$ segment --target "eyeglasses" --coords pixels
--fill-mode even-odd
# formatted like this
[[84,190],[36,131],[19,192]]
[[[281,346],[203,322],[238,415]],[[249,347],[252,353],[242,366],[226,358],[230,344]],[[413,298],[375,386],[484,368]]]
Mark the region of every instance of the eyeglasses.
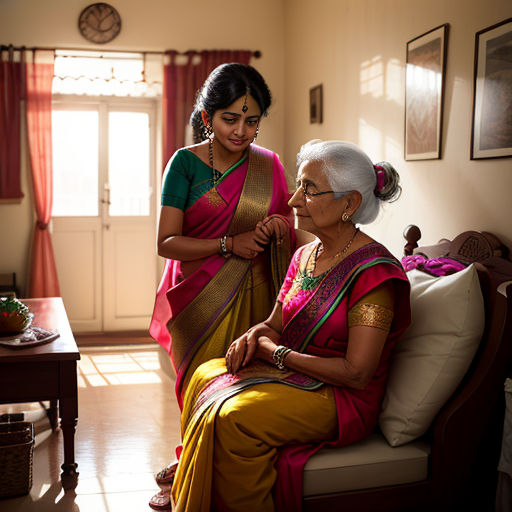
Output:
[[330,193],[339,194],[345,194],[349,192],[350,191],[338,191],[330,190],[317,192],[313,192],[310,190],[314,185],[311,183],[307,182],[302,184],[298,183],[297,184],[297,188],[301,188],[303,192],[306,197],[314,197]]

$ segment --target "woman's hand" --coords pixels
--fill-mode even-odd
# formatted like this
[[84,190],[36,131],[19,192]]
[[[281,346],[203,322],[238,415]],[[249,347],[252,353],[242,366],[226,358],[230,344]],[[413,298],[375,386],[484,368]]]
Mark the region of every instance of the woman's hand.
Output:
[[251,345],[253,348],[251,351],[252,355],[248,354],[249,341],[250,333],[245,333],[231,344],[226,354],[225,360],[228,373],[235,374],[249,363],[254,357],[272,363],[273,361],[273,354],[277,346],[268,336],[260,336],[258,337],[252,336]]
[[259,347],[261,338],[265,337],[276,343],[277,343],[280,338],[280,334],[266,323],[262,321],[262,323],[257,324],[248,330],[246,334],[247,338],[247,348],[245,357],[242,366],[246,365],[255,357],[259,357],[257,354]]
[[285,220],[284,220],[278,216],[270,216],[257,223],[256,228],[256,233],[262,237],[266,237],[268,241],[274,237],[278,242],[284,238],[288,232],[289,228]]
[[[242,368],[249,364],[255,357],[261,358],[268,346],[267,340],[271,341],[275,350],[276,344],[281,335],[264,322],[262,322],[252,327],[245,333],[234,341],[230,346],[226,354],[226,365],[229,372],[234,374]],[[269,361],[272,361],[272,350]],[[261,346],[262,340],[264,340],[262,348]]]
[[228,350],[225,357],[226,366],[229,373],[235,374],[242,368],[244,360],[247,350],[247,333],[244,333],[243,335],[234,341],[233,341]]
[[272,341],[273,340],[266,336],[260,336],[258,339],[256,352],[255,354],[256,358],[260,359],[273,364],[274,363],[273,359],[273,355],[278,345]]
[[263,245],[269,242],[267,239],[256,233],[256,230],[253,230],[232,236],[232,243],[231,252],[240,257],[247,259],[254,259],[259,253],[264,251]]

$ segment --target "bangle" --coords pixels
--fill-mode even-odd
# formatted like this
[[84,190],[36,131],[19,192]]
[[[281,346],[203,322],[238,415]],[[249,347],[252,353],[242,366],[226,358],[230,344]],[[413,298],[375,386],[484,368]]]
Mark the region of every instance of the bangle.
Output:
[[284,362],[285,357],[291,352],[291,349],[287,347],[280,345],[278,346],[277,346],[273,353],[272,357],[275,364],[278,369],[282,371],[286,369]]
[[231,256],[231,252],[229,250],[228,251],[226,239],[227,241],[227,235],[224,235],[224,236],[220,238],[220,251],[223,257],[228,258]]

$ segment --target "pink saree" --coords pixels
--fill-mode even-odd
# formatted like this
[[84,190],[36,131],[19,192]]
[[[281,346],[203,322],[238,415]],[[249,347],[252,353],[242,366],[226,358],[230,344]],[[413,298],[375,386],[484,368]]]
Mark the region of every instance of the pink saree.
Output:
[[[301,248],[294,255],[278,298],[283,304],[283,330],[279,343],[297,351],[325,357],[339,357],[345,355],[348,344],[348,312],[360,299],[385,282],[393,283],[395,299],[395,316],[374,377],[364,390],[332,386],[337,411],[338,427],[336,438],[319,443],[303,445],[286,445],[279,449],[276,465],[277,479],[273,487],[275,510],[285,512],[302,510],[302,488],[303,468],[309,457],[325,445],[340,446],[362,440],[375,428],[388,374],[389,357],[394,344],[410,323],[409,283],[399,262],[380,244],[372,242],[351,254],[326,274],[315,290],[301,290],[298,277],[314,247],[314,243]],[[202,460],[203,467],[191,467],[194,450],[205,450],[210,446],[211,432],[215,430],[215,418],[225,401],[251,387],[253,393],[257,392],[258,384],[277,382],[284,384],[275,392],[282,393],[284,403],[289,385],[310,391],[326,385],[310,376],[291,371],[281,372],[271,365],[258,361],[234,375],[224,372],[223,361],[219,360],[218,366],[221,373],[185,396],[185,423],[182,427],[185,434],[184,452],[186,462],[172,491],[178,500],[182,493],[195,492],[185,486],[187,470],[195,475],[204,471],[205,457],[197,454],[198,460]],[[211,482],[205,481],[198,484],[201,489],[209,489]],[[262,438],[266,438],[265,424],[261,424]],[[191,442],[191,433],[195,433],[197,441]]]
[[277,464],[278,477],[274,490],[275,506],[277,511],[300,511],[302,507],[303,468],[309,457],[325,446],[342,446],[356,442],[368,436],[375,427],[387,380],[390,354],[395,343],[410,323],[409,283],[401,265],[383,246],[377,243],[370,243],[351,254],[326,275],[317,289],[312,293],[292,290],[294,279],[298,271],[302,255],[307,256],[312,249],[311,244],[298,250],[294,256],[278,299],[283,301],[283,331],[280,343],[300,351],[323,357],[339,357],[345,354],[348,343],[348,312],[361,298],[386,281],[393,280],[395,292],[395,316],[374,377],[364,390],[339,387],[333,387],[338,415],[338,439],[315,445],[288,446],[281,449]]
[[[176,389],[178,400],[181,406],[183,382],[188,366],[201,345],[208,342],[208,337],[215,325],[225,317],[251,266],[251,261],[233,256],[227,260],[218,253],[205,259],[198,268],[189,275],[185,276],[180,261],[168,259],[157,291],[153,315],[149,330],[151,336],[169,352],[177,376]],[[253,229],[258,221],[271,214],[278,214],[290,217],[291,211],[287,204],[289,197],[283,168],[276,154],[253,144],[247,160],[185,211],[183,227],[183,235],[196,238],[213,239],[228,234],[232,235]],[[291,245],[294,241],[294,233],[291,229],[289,242],[265,251],[270,259],[270,252],[274,256],[270,265],[276,295],[289,262]]]

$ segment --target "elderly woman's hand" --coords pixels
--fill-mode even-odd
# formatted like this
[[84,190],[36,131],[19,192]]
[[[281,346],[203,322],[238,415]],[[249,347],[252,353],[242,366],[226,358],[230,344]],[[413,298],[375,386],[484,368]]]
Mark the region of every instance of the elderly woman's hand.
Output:
[[227,369],[229,373],[233,374],[237,373],[239,369],[243,366],[244,359],[246,355],[247,349],[247,333],[244,334],[232,342],[226,354],[225,359]]
[[[229,372],[234,374],[249,363],[254,357],[259,357],[258,350],[260,355],[268,348],[267,340],[273,343],[275,348],[275,343],[280,339],[280,334],[264,322],[262,322],[252,327],[245,333],[234,341],[230,346],[226,354],[226,365]],[[266,338],[263,344],[263,347],[260,347],[262,338]],[[272,361],[272,357],[270,357],[269,361]]]
[[277,347],[276,343],[275,343],[267,336],[260,336],[258,339],[257,347],[255,356],[259,359],[263,360],[270,363],[273,363],[273,354]]

